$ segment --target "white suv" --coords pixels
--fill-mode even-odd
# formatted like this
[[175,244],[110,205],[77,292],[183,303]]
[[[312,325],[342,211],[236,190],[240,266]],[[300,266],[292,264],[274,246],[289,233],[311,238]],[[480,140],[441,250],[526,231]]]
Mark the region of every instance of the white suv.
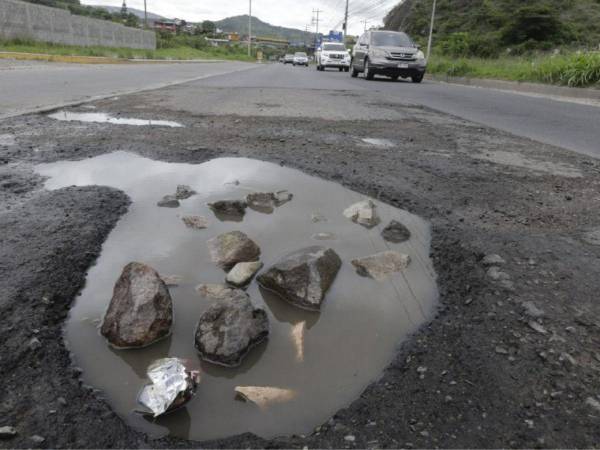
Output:
[[348,72],[351,64],[351,57],[349,52],[342,43],[329,43],[325,42],[318,50],[315,56],[316,60],[317,70],[322,71],[329,67],[338,68],[340,72],[344,71]]

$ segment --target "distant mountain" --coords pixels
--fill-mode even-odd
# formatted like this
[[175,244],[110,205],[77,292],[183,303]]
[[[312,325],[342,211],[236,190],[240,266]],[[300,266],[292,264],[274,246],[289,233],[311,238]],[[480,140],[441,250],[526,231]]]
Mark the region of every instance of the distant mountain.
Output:
[[[297,29],[275,26],[262,21],[256,17],[252,17],[252,32],[253,36],[280,38],[285,39],[291,42],[304,42],[310,36],[312,40],[313,34]],[[248,30],[248,15],[242,15],[228,18],[215,22],[216,26],[226,32],[236,32],[242,35],[247,34]]]
[[[121,13],[121,7],[116,6],[90,5],[94,8],[104,9],[110,13]],[[127,11],[135,15],[142,20],[144,19],[144,11],[137,9],[128,7]],[[164,17],[150,12],[148,12],[148,20],[161,20],[165,19]]]

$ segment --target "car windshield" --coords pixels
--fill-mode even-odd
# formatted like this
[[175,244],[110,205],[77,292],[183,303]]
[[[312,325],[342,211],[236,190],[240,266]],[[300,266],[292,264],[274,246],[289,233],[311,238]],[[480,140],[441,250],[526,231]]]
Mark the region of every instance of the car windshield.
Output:
[[346,51],[346,49],[344,45],[342,44],[326,44],[323,46],[323,50],[326,51]]
[[405,33],[389,32],[377,32],[372,34],[372,45],[376,46],[391,47],[414,47],[414,43],[412,41]]
[[291,58],[295,55],[290,54],[286,54],[285,57],[287,58]]
[[299,52],[294,55],[297,57],[305,57],[307,56],[306,53],[300,52]]

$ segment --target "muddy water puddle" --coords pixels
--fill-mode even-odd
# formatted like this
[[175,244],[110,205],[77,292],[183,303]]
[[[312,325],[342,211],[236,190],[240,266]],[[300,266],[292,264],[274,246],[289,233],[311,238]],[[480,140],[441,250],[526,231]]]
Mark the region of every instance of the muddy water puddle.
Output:
[[184,127],[179,123],[171,121],[128,118],[113,117],[105,113],[81,113],[62,110],[49,115],[48,116],[49,118],[61,121],[72,121],[90,123],[106,123],[114,125],[147,126],[156,126],[176,128]]
[[[369,230],[343,216],[345,208],[366,198],[343,187],[278,165],[242,158],[221,158],[198,165],[157,162],[128,153],[118,152],[80,161],[38,165],[37,172],[48,177],[48,190],[74,185],[107,185],[123,190],[133,199],[129,210],[108,237],[96,265],[89,270],[86,286],[74,304],[65,327],[65,338],[76,365],[82,367],[84,382],[102,390],[113,408],[132,426],[154,436],[168,434],[199,440],[219,438],[248,432],[267,437],[288,434],[306,434],[357,398],[367,385],[378,378],[394,356],[400,343],[432,316],[438,297],[434,271],[429,257],[430,237],[428,224],[416,216],[374,200],[382,223]],[[319,313],[303,311],[260,289],[255,281],[247,289],[254,303],[266,309],[270,323],[270,339],[250,351],[239,368],[225,368],[201,361],[194,347],[194,331],[199,317],[213,302],[200,296],[195,287],[202,283],[222,283],[226,274],[211,261],[206,241],[223,232],[242,230],[261,247],[265,271],[283,255],[315,244],[335,249],[343,263]],[[110,348],[97,329],[111,298],[113,287],[124,266],[131,261],[145,262],[164,275],[177,275],[179,285],[169,287],[174,305],[174,325],[171,337],[143,349],[117,350]],[[182,409],[151,422],[134,412],[138,392],[146,380],[146,369],[153,360],[169,356],[182,357],[201,370],[202,379],[195,397]],[[271,214],[248,209],[242,222],[219,221],[206,204],[223,199],[242,199],[250,192],[269,192],[287,190],[294,194],[293,200],[275,209]],[[358,275],[350,260],[391,249],[410,255],[412,261],[407,269],[382,282]],[[281,389],[294,394],[264,407],[236,399],[236,386],[257,386]],[[187,184],[199,194],[182,201],[179,208],[158,208],[156,202],[174,191],[178,184]],[[393,218],[406,226],[411,232],[411,239],[398,245],[383,240],[380,233]],[[208,218],[208,228],[200,230],[186,227],[180,216],[199,215]]]

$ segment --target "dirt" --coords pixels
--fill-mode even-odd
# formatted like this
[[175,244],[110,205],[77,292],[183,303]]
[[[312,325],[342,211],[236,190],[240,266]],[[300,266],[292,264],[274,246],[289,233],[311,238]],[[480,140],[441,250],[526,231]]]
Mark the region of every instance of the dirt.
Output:
[[[186,128],[172,129],[57,122],[40,115],[0,121],[0,135],[12,135],[0,143],[1,170],[0,305],[2,328],[0,425],[16,426],[18,437],[0,442],[2,447],[239,447],[458,447],[592,447],[600,443],[600,411],[593,406],[600,393],[600,307],[596,301],[600,276],[600,247],[585,241],[583,236],[600,225],[599,191],[600,165],[598,161],[421,108],[389,104],[408,118],[401,121],[332,121],[290,117],[204,116],[169,110],[159,118],[181,122]],[[110,230],[129,205],[124,193],[104,187],[68,188],[46,193],[31,168],[34,163],[84,158],[122,149],[159,160],[199,163],[218,156],[241,156],[276,162],[333,181],[428,219],[433,225],[433,256],[441,292],[441,306],[435,319],[407,340],[380,379],[371,384],[358,399],[308,435],[265,440],[249,434],[203,443],[170,438],[154,440],[126,426],[94,388],[82,385],[61,338],[63,322]],[[94,104],[99,111],[131,117],[154,118],[141,111],[142,98],[134,96]],[[487,276],[482,257],[495,252],[507,261],[500,270],[508,275],[510,283]],[[508,164],[503,158],[481,159],[482,154],[508,151],[528,164]],[[399,144],[394,148],[364,146],[363,138],[383,138]],[[544,161],[543,168],[532,174],[531,161]],[[36,434],[46,439],[39,445],[30,438]],[[581,177],[561,176],[567,169]]]

